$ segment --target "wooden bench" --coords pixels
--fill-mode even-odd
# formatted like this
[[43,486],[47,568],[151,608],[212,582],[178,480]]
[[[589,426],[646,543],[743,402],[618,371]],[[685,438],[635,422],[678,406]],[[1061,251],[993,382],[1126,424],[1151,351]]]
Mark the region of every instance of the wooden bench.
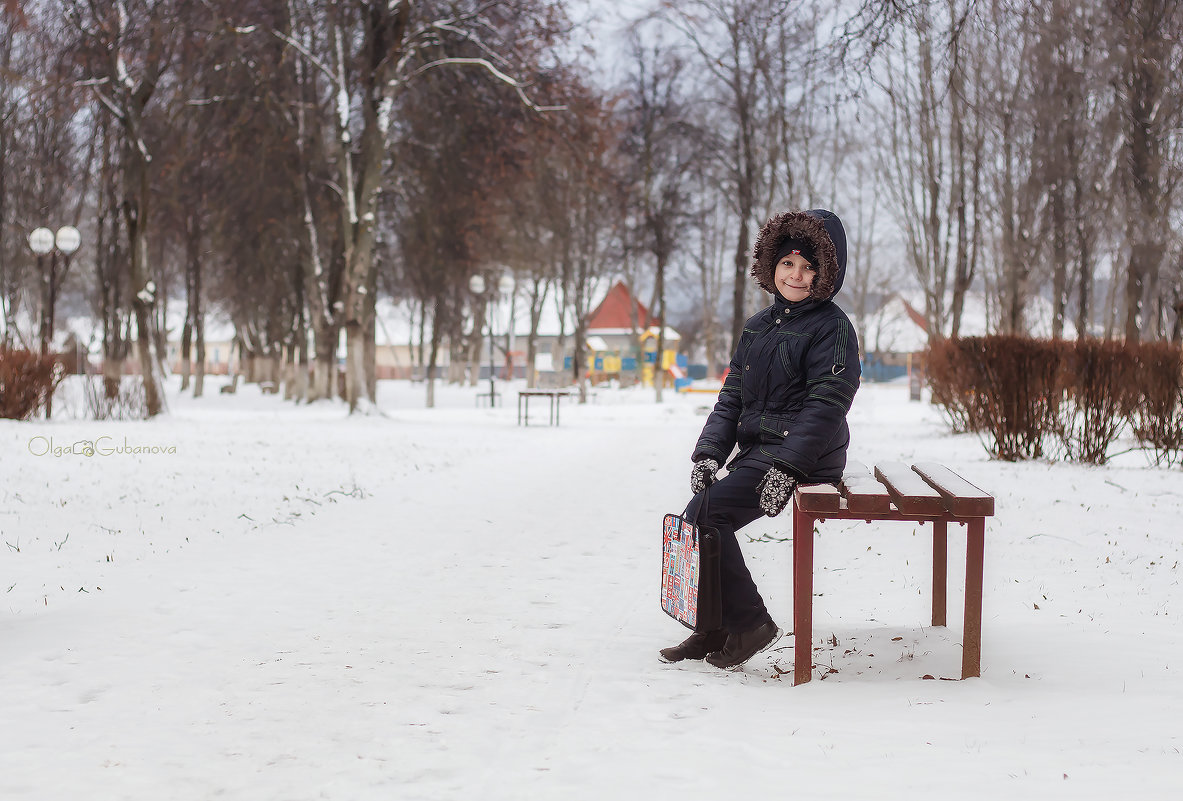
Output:
[[966,569],[962,669],[962,679],[980,676],[982,592],[985,518],[994,514],[994,498],[944,465],[933,463],[906,464],[891,462],[877,465],[873,473],[860,463],[848,463],[841,484],[800,486],[794,496],[794,685],[809,682],[812,672],[813,524],[829,519],[908,521],[933,524],[932,626],[946,626],[947,568],[947,527],[950,522],[967,525]]

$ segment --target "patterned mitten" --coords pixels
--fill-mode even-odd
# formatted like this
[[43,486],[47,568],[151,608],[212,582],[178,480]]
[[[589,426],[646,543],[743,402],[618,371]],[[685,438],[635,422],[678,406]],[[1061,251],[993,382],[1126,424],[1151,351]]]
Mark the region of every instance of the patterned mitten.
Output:
[[692,468],[690,483],[692,493],[696,495],[702,492],[716,480],[716,474],[721,467],[716,460],[708,458],[696,461]]
[[797,486],[797,480],[776,467],[771,467],[757,487],[760,493],[759,506],[766,515],[774,517],[780,514],[788,504]]

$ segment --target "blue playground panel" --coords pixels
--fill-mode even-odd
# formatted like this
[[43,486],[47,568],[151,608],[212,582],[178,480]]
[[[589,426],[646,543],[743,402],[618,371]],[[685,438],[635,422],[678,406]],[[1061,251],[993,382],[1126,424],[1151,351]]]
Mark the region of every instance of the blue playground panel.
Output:
[[861,367],[863,380],[875,382],[884,382],[894,380],[907,374],[907,367],[903,365],[887,365],[872,356],[862,362]]

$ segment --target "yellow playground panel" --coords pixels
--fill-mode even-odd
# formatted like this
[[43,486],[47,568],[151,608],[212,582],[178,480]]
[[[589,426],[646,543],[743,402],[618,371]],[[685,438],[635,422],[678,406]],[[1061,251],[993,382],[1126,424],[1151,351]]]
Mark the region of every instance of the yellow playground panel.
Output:
[[[655,328],[650,328],[641,335],[639,339],[642,348],[643,360],[641,380],[645,386],[654,386],[654,366],[657,361],[658,333]],[[676,364],[677,352],[667,347],[662,353],[661,362],[661,370],[667,371]]]

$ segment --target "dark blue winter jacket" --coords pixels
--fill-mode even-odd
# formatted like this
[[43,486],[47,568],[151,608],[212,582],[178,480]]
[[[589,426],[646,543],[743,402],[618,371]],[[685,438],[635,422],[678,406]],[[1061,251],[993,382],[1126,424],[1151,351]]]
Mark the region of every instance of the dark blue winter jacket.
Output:
[[[755,244],[752,274],[762,288],[774,294],[774,303],[746,321],[723,387],[693,451],[692,460],[714,458],[722,464],[739,448],[727,467],[753,466],[766,469],[774,465],[804,482],[837,482],[842,476],[850,436],[846,416],[860,381],[859,349],[855,331],[845,313],[831,300],[841,287],[846,271],[846,236],[840,219],[831,212],[821,209],[776,215],[763,226]],[[773,279],[777,249],[789,237],[812,242],[818,262],[810,297],[792,304],[776,293]]]

